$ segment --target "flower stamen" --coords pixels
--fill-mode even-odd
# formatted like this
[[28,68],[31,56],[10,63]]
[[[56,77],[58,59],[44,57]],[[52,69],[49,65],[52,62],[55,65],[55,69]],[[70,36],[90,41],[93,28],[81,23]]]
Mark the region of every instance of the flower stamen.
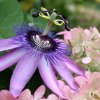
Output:
[[32,43],[35,44],[36,48],[39,50],[46,51],[51,50],[55,50],[56,44],[50,37],[46,35],[47,36],[39,35],[33,35],[31,39]]

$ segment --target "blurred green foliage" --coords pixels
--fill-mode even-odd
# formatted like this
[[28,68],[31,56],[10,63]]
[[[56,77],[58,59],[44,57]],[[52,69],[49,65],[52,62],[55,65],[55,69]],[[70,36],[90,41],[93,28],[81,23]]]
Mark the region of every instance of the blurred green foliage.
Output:
[[[40,10],[40,7],[44,7],[51,10],[55,8],[55,9],[59,10],[57,11],[68,17],[71,28],[81,26],[79,27],[87,28],[92,26],[96,26],[99,30],[100,28],[100,0],[0,0],[0,38],[5,38],[10,37],[13,35],[14,35],[12,30],[13,28],[13,26],[21,24],[23,22],[27,21],[32,22],[38,26],[39,28],[44,29],[45,26],[47,21],[41,18],[32,18],[31,14],[32,14],[33,11]],[[0,89],[2,88],[6,88],[6,90],[9,86],[9,81],[12,73],[12,69],[9,69],[2,72],[0,72]],[[36,78],[32,78],[30,82],[29,82],[27,86],[28,88],[33,89],[31,88],[33,85],[33,87],[40,84],[42,84],[41,77],[40,79],[38,75],[34,77]],[[60,29],[59,27],[55,27],[54,30],[59,31],[60,31]],[[36,82],[34,86],[34,83],[33,82]],[[34,89],[36,89],[35,87]]]
[[8,37],[12,35],[12,28],[16,23],[16,25],[23,22],[23,18],[24,18],[22,9],[21,8],[19,4],[16,0],[1,0],[0,3],[0,36],[4,37]]
[[[46,21],[45,20],[41,18],[33,19],[31,15],[33,11],[40,10],[40,7],[44,7],[50,10],[52,10],[54,8],[58,10],[58,12],[59,12],[68,17],[71,28],[81,26],[79,27],[87,28],[91,26],[96,26],[99,30],[100,24],[100,0],[52,0],[54,1],[50,0],[0,0],[0,36],[5,37],[7,37],[12,36],[13,30],[12,32],[12,27],[26,21],[30,21],[34,23],[40,28],[44,29],[45,25],[46,25]],[[56,28],[54,29],[59,31],[59,27],[54,27]]]
[[[99,28],[100,26],[100,0],[52,0],[54,1],[50,0],[20,0],[20,3],[22,7],[25,12],[25,13],[29,14],[31,12],[35,10],[33,9],[38,10],[36,9],[40,10],[41,5],[42,6],[47,8],[48,9],[52,10],[54,8],[58,10],[58,12],[59,12],[63,14],[68,17],[70,25],[72,28],[75,27],[80,26],[84,28],[90,27],[91,26],[95,26]],[[30,3],[30,6],[27,6],[27,1],[29,5]],[[40,22],[41,24],[41,19]]]

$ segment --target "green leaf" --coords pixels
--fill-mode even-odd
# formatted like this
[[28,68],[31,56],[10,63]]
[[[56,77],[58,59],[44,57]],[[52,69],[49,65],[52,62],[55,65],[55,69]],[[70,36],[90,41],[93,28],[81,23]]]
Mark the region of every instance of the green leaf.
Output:
[[13,26],[18,25],[23,22],[23,17],[24,19],[23,13],[18,2],[16,1],[18,0],[1,0],[0,3],[0,37],[5,38],[9,37],[13,35],[14,35],[12,29],[13,31]]

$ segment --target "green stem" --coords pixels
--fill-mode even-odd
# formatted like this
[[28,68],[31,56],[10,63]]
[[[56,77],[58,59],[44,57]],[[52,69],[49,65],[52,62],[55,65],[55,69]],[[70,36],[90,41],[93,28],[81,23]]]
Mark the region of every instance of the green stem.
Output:
[[47,35],[49,31],[50,30],[52,25],[53,25],[53,21],[54,21],[57,15],[54,11],[51,15],[49,20],[43,33],[43,35]]
[[49,20],[45,29],[43,33],[43,35],[46,35],[49,31],[50,30],[53,23],[53,22]]

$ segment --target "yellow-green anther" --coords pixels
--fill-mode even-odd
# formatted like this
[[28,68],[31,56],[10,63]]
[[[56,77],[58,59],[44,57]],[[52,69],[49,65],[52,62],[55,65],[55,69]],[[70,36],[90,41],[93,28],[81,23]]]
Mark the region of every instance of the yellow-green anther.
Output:
[[55,25],[56,24],[58,26],[62,26],[64,23],[64,21],[59,19],[53,21]]
[[41,7],[41,11],[47,11],[47,9],[43,7]]
[[[41,7],[41,11],[48,11],[46,8]],[[51,15],[47,12],[46,13],[49,18],[50,16]]]
[[48,16],[47,16],[41,12],[40,11],[39,16],[43,17],[41,18],[49,19],[51,18]]

